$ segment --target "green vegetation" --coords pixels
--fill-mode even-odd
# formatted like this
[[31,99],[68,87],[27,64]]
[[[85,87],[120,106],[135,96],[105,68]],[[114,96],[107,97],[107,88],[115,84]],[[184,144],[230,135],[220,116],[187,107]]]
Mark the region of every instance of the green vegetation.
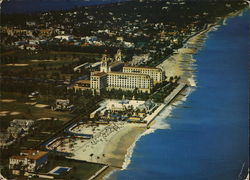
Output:
[[[56,156],[52,154],[50,154],[48,163],[37,173],[41,174],[45,174],[52,170],[53,169],[58,166],[67,167],[71,168],[71,170],[67,172],[63,172],[62,174],[58,175],[53,175],[55,179],[80,180],[86,180],[88,179],[99,170],[104,166],[100,164],[89,163],[82,161],[77,160],[67,159],[61,156]],[[5,177],[7,174],[9,178],[14,178],[20,180],[24,180],[28,178],[26,177],[18,176],[14,176],[10,174],[7,168],[3,168],[5,169],[2,169],[2,173]],[[41,180],[45,178],[42,178],[34,177],[30,179],[37,180]]]
[[[5,77],[16,77],[24,79],[27,78],[31,78],[39,81],[48,79],[52,79],[56,81],[62,80],[63,81],[68,80],[72,80],[84,75],[86,75],[90,72],[86,71],[81,72],[81,73],[73,71],[73,68],[79,65],[84,63],[89,62],[89,63],[98,61],[100,57],[98,54],[90,53],[84,53],[64,52],[44,51],[32,54],[25,51],[21,53],[22,52],[17,52],[8,54],[1,57],[1,63],[4,64],[16,63],[27,64],[27,65],[22,67],[1,65],[1,74]],[[8,81],[12,81],[9,78]]]
[[151,97],[155,102],[159,102],[163,103],[166,96],[170,94],[178,85],[178,83],[170,83],[165,86],[161,88],[154,93],[150,95],[150,99]]
[[[4,111],[14,112],[18,112],[18,114],[12,116],[12,120],[13,118],[20,119],[37,119],[47,117],[53,117],[61,120],[65,122],[66,122],[76,115],[66,112],[64,112],[52,111],[50,107],[51,106],[44,108],[34,106],[36,105],[25,104],[26,102],[30,102],[30,101],[27,96],[21,93],[10,93],[12,92],[7,93],[3,92],[1,98],[3,99],[7,98],[6,99],[10,98],[16,101],[12,102],[1,102],[1,110]],[[10,116],[4,116],[0,118],[11,117],[10,115],[9,115]],[[1,120],[1,124],[2,126],[2,122]]]
[[73,168],[68,172],[63,173],[60,175],[54,177],[57,179],[63,179],[80,180],[84,180],[89,178],[94,174],[101,168],[103,167],[103,165],[91,163],[89,163],[82,161],[67,159],[63,157],[55,156],[56,157],[50,156],[49,159],[50,159],[47,165],[41,169],[40,173],[46,173],[58,166],[68,167]]

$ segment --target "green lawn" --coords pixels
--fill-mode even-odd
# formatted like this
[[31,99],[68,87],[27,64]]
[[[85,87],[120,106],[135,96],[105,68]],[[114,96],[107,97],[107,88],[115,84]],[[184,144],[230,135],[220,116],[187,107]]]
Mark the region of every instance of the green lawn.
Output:
[[103,165],[97,164],[89,163],[82,161],[67,159],[63,157],[51,157],[47,165],[41,169],[40,173],[46,173],[50,171],[56,167],[59,166],[69,167],[72,168],[70,171],[54,177],[56,178],[54,179],[61,179],[80,180],[84,180],[89,178],[100,169],[104,166]]
[[53,117],[63,121],[66,122],[70,120],[74,117],[74,115],[67,112],[52,111],[49,107],[45,108],[41,108],[26,104],[18,102],[13,102],[11,103],[1,103],[1,107],[0,110],[3,111],[9,111],[10,113],[17,112],[21,114],[13,115],[6,115],[10,117],[8,118],[19,119],[30,119],[35,120],[41,118],[49,118]]

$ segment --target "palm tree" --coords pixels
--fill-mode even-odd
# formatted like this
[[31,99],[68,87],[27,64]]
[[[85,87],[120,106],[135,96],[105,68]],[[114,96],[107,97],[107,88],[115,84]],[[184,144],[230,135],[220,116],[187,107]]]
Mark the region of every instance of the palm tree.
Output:
[[173,80],[173,76],[172,75],[169,79],[169,83],[170,81],[172,84]]
[[90,154],[91,160],[92,162],[92,158],[94,154],[92,153]]

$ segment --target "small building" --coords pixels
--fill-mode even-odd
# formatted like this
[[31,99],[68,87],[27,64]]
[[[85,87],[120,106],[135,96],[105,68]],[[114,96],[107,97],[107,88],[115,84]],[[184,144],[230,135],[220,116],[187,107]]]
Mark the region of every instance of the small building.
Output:
[[156,103],[153,102],[153,100],[149,100],[151,99],[147,100],[144,104],[139,105],[137,108],[140,112],[150,113],[154,108],[155,106],[156,108]]
[[37,45],[41,42],[40,41],[35,39],[32,39],[27,42],[31,45]]
[[7,145],[11,142],[11,134],[7,132],[0,132],[0,147],[3,147]]
[[31,95],[30,93],[28,97],[31,98],[32,98],[39,95],[39,92],[37,91],[32,92]]
[[74,85],[71,87],[73,88],[75,92],[79,90],[81,90],[81,91],[90,89],[90,80],[79,80],[77,81],[76,81]]
[[18,138],[20,136],[24,133],[24,130],[18,126],[10,126],[7,128],[7,132],[13,136],[14,138]]
[[26,21],[26,25],[29,26],[36,26],[36,22],[32,21]]
[[51,36],[53,32],[53,30],[51,29],[41,29],[40,28],[39,33],[40,31],[39,36],[47,36],[45,37],[50,36]]
[[74,39],[74,36],[70,35],[58,35],[60,36],[55,36],[55,39],[64,40],[69,41]]
[[147,63],[150,59],[149,54],[142,54],[140,55],[135,55],[132,57],[132,61],[129,63],[133,66],[136,66],[141,65]]
[[97,41],[97,37],[95,36],[87,36],[81,39],[85,39],[88,43],[93,43],[91,42]]
[[121,37],[117,37],[116,40],[119,41],[123,42],[124,40],[124,38],[120,36]]
[[2,144],[6,144],[8,141],[10,134],[5,132],[6,133],[0,133],[0,146]]
[[33,51],[38,49],[40,47],[37,45],[33,45],[29,44],[25,46],[26,51],[27,50],[29,50]]
[[133,48],[134,47],[134,43],[129,42],[125,42],[124,40],[123,45],[124,43],[124,47],[129,48]]
[[9,169],[10,169],[16,174],[18,170],[23,170],[27,172],[35,172],[46,164],[48,160],[48,152],[35,150],[22,150],[19,155],[15,155],[10,157],[9,162]]
[[10,122],[10,127],[17,127],[27,132],[34,124],[36,122],[33,120],[17,119],[14,119],[14,120]]
[[72,110],[73,106],[72,104],[71,106],[69,99],[56,99],[55,106],[51,108],[53,109],[51,110],[56,110],[54,111],[58,110],[67,111]]

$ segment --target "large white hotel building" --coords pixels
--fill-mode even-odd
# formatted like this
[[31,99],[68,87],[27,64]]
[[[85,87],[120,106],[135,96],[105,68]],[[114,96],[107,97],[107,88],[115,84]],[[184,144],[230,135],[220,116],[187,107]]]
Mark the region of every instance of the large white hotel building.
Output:
[[114,64],[114,62],[107,62],[107,58],[103,58],[105,59],[102,59],[102,63],[100,69],[100,71],[93,72],[91,73],[90,82],[90,86],[92,90],[98,92],[96,93],[100,93],[105,87],[106,90],[110,90],[114,89],[118,90],[120,89],[126,91],[132,91],[137,90],[142,92],[146,92],[150,93],[151,90],[154,84],[161,83],[164,79],[164,73],[161,69],[157,68],[149,67],[134,67],[126,66],[122,68],[122,72],[112,72],[110,67],[109,64]]
[[148,67],[136,67],[130,66],[126,66],[122,68],[124,73],[129,73],[144,74],[149,75],[151,79],[152,79],[154,84],[161,83],[164,79],[164,74],[160,68]]

